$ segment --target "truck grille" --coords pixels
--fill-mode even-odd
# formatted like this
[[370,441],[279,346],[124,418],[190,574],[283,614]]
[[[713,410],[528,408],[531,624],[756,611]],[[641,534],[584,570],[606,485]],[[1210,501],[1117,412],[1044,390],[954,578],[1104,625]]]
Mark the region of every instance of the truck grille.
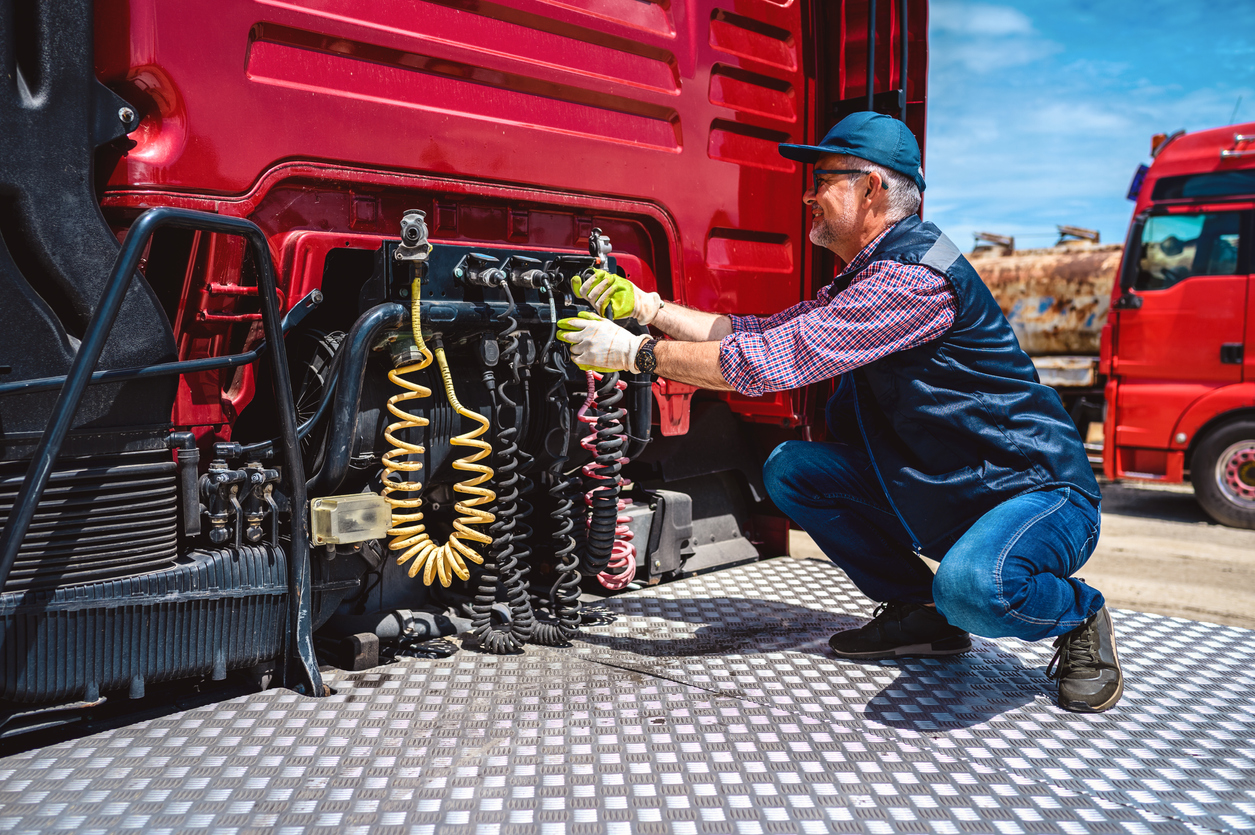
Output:
[[[70,585],[119,578],[168,566],[175,560],[178,531],[178,505],[176,467],[168,450],[154,450],[58,461],[4,588],[6,592]],[[28,466],[26,461],[0,462],[0,519],[7,521]]]

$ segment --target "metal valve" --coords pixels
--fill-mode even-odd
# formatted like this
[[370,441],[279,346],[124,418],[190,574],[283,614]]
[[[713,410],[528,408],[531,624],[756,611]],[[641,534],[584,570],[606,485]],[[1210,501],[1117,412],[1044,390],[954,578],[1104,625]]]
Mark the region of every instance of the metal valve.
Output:
[[511,257],[507,263],[511,283],[517,286],[534,289],[541,289],[550,286],[553,281],[553,276],[544,269],[541,261],[527,256],[516,255]]
[[482,253],[468,253],[458,263],[453,272],[455,277],[463,280],[470,284],[483,287],[498,287],[504,285],[508,279],[507,273],[498,266],[501,262],[496,258]]

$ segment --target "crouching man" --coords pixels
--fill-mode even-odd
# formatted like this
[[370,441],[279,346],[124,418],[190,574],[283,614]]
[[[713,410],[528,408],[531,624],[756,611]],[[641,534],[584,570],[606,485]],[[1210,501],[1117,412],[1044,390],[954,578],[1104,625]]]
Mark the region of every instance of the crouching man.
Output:
[[[837,377],[836,392],[827,404],[828,442],[783,442],[766,462],[765,481],[772,499],[877,606],[869,624],[831,636],[832,652],[847,659],[956,655],[972,648],[969,633],[1034,641],[1054,636],[1058,651],[1049,669],[1058,682],[1060,706],[1094,713],[1114,706],[1124,692],[1110,617],[1100,593],[1075,577],[1098,543],[1100,493],[1077,432],[1053,389],[1043,386],[992,296],[952,241],[916,216],[924,187],[917,141],[903,123],[887,116],[861,112],[845,118],[817,145],[780,145],[782,156],[815,166],[803,199],[812,212],[811,241],[834,252],[846,267],[812,299],[767,318],[710,314],[681,307],[603,272],[576,289],[595,309],[659,328],[671,341],[637,335],[590,313],[560,323],[574,361],[584,367],[654,373],[677,381],[754,396]],[[921,556],[940,561],[935,576]]]

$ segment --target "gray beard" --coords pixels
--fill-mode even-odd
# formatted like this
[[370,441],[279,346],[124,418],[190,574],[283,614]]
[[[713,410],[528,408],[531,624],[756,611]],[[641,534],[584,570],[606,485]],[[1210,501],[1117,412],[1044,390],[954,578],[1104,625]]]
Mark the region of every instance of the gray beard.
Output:
[[835,243],[837,239],[827,220],[821,217],[817,224],[813,224],[809,234],[809,240],[815,245],[826,248],[831,248],[831,245]]

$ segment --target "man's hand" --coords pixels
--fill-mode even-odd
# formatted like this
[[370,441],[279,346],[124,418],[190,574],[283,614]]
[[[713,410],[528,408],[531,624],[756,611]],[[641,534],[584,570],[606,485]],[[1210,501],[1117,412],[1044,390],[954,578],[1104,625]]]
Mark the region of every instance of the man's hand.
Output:
[[643,291],[629,280],[596,268],[592,276],[586,279],[576,276],[571,279],[572,288],[577,295],[589,301],[597,312],[613,319],[634,318],[642,325],[650,325],[663,305],[659,293]]
[[608,320],[588,311],[581,311],[578,316],[559,320],[558,324],[559,332],[557,338],[570,345],[571,360],[582,370],[601,372],[630,371],[636,374],[635,357],[643,342],[650,337],[646,334],[637,336]]

